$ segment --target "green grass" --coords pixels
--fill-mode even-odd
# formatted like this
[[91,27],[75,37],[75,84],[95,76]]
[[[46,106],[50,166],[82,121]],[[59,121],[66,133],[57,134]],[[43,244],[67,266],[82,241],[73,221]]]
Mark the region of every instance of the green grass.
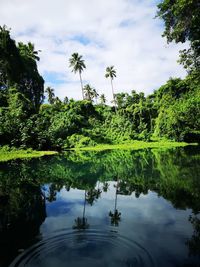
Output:
[[52,151],[35,151],[30,149],[26,150],[16,149],[10,150],[6,148],[0,148],[0,162],[3,162],[16,159],[24,159],[40,157],[46,155],[52,155],[57,153],[58,152]]
[[164,141],[147,142],[143,141],[132,141],[134,142],[123,144],[117,144],[111,145],[107,144],[103,144],[91,147],[74,148],[71,150],[76,150],[94,151],[98,151],[116,149],[122,149],[126,150],[127,149],[131,149],[135,150],[149,148],[157,148],[166,149],[176,147],[182,147],[190,145],[198,145],[196,144],[190,144],[183,142]]
[[[183,142],[176,142],[164,140],[160,140],[162,141],[147,142],[143,141],[133,141],[129,143],[121,144],[116,144],[112,145],[108,144],[101,144],[96,146],[90,147],[73,148],[69,150],[82,151],[99,151],[117,149],[121,149],[125,150],[129,149],[136,150],[148,148],[152,148],[167,149],[175,147],[182,147],[190,145],[198,145],[196,144],[190,144]],[[0,162],[3,162],[16,159],[26,159],[39,157],[47,155],[53,155],[59,152],[51,151],[35,151],[31,149],[23,150],[25,149],[22,149],[10,148],[6,146],[0,148]]]

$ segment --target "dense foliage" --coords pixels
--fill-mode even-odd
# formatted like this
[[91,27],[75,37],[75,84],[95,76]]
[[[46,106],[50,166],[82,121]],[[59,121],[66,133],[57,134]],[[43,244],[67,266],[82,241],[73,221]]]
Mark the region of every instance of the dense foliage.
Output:
[[[146,97],[143,93],[137,93],[134,89],[130,94],[126,93],[118,93],[113,95],[113,107],[106,105],[106,100],[105,95],[99,96],[96,90],[88,84],[82,87],[84,100],[80,101],[69,100],[66,96],[63,102],[54,94],[54,89],[49,87],[45,90],[49,104],[43,104],[44,96],[44,81],[37,70],[38,52],[34,50],[34,45],[30,43],[26,44],[20,43],[16,44],[10,36],[9,30],[5,26],[0,28],[0,135],[1,145],[7,145],[24,148],[32,148],[42,150],[52,149],[61,150],[74,147],[91,146],[104,143],[109,144],[128,142],[132,140],[144,140],[149,141],[154,138],[164,138],[181,141],[195,142],[200,140],[200,83],[198,70],[194,70],[183,80],[176,78],[170,78],[168,82],[152,94]],[[116,74],[113,66],[107,68],[106,77],[111,77],[111,83]],[[79,60],[85,69],[84,62],[79,55],[75,53],[78,59],[72,57],[70,63],[72,67]],[[84,70],[74,69],[78,71]]]
[[163,34],[167,39],[168,43],[169,42],[175,41],[176,43],[189,41],[189,49],[185,49],[181,51],[180,56],[180,62],[183,63],[184,67],[190,71],[193,70],[200,70],[200,9],[200,4],[199,0],[163,0],[158,6],[158,16],[164,20],[165,25],[165,29]]

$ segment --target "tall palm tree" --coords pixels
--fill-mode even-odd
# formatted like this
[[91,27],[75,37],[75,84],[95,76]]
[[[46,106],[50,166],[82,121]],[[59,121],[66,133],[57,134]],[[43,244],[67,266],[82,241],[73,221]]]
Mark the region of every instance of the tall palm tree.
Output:
[[111,66],[106,68],[106,72],[105,77],[108,78],[110,77],[111,82],[111,86],[112,90],[113,98],[115,108],[115,112],[116,112],[116,108],[115,97],[113,85],[113,80],[116,76],[116,69],[115,71],[114,66]]
[[82,60],[82,55],[80,55],[77,53],[73,53],[71,56],[71,58],[69,60],[70,65],[68,65],[72,68],[72,72],[76,73],[77,71],[79,74],[81,86],[82,94],[82,96],[84,100],[84,95],[83,88],[82,77],[81,75],[82,71],[86,68],[83,58]]
[[99,98],[100,98],[100,102],[101,104],[105,104],[106,103],[106,99],[105,94],[101,94]]
[[54,89],[50,87],[47,87],[45,91],[47,94],[48,98],[48,102],[51,104],[53,104],[55,100],[55,98]]

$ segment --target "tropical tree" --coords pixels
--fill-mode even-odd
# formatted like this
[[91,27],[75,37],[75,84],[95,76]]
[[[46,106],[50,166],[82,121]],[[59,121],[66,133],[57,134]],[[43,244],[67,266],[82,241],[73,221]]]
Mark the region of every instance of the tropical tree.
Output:
[[65,95],[63,102],[64,104],[68,104],[69,102],[69,98],[66,96]]
[[24,71],[22,61],[17,47],[14,40],[10,38],[10,29],[9,29],[4,25],[2,28],[0,25],[0,89],[6,90],[11,86],[20,83],[21,75],[22,72]]
[[71,56],[71,58],[69,60],[70,65],[68,65],[72,68],[72,72],[76,73],[78,72],[79,74],[81,86],[82,93],[82,97],[84,100],[84,93],[83,88],[82,77],[81,75],[82,71],[86,68],[83,58],[82,60],[82,55],[80,55],[77,53],[73,53]]
[[48,102],[51,104],[53,104],[55,100],[55,98],[54,89],[50,87],[47,87],[45,91],[47,94],[48,98]]
[[58,95],[56,98],[55,96],[54,104],[58,105],[58,106],[62,104],[62,102],[59,98]]
[[30,42],[29,41],[27,45],[22,43],[23,42],[19,42],[18,45],[18,49],[19,47],[20,53],[21,55],[26,57],[34,61],[38,61],[41,59],[38,56],[38,52],[42,51],[41,50],[35,51],[34,44],[33,44]]
[[40,106],[43,101],[44,97],[44,81],[42,77],[39,73],[37,67],[37,61],[40,59],[37,55],[38,52],[34,50],[34,45],[30,43],[27,44],[19,43],[17,47],[15,42],[10,36],[10,32],[5,26],[0,28],[0,88],[4,90],[4,94],[8,92],[9,87],[17,86],[19,92],[23,94],[26,98],[30,100],[33,104],[35,111],[38,111]]
[[111,82],[111,86],[112,90],[113,98],[115,109],[116,112],[115,94],[114,95],[113,80],[116,76],[116,69],[115,71],[114,66],[111,66],[106,68],[106,72],[105,76],[106,78],[110,78]]
[[95,89],[88,84],[86,84],[83,88],[83,92],[86,99],[92,101],[94,97],[94,91]]
[[106,102],[106,99],[105,94],[101,94],[99,98],[100,99],[100,103],[103,104],[107,103]]
[[199,0],[194,0],[186,1],[180,0],[172,1],[166,0],[162,0],[158,5],[158,9],[157,16],[163,19],[165,28],[163,34],[164,37],[166,37],[168,42],[174,41],[177,43],[181,42],[182,43],[188,41],[189,49],[185,49],[180,52],[180,61],[184,66],[184,67],[190,71],[195,70],[200,71],[200,36],[199,32],[200,18],[200,9]]
[[93,94],[95,99],[96,105],[97,103],[97,99],[99,95],[95,88],[93,88]]

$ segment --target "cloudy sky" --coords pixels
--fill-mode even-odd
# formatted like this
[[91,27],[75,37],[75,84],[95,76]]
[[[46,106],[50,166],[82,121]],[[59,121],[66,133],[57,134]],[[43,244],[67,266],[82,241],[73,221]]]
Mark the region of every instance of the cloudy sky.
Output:
[[104,93],[107,97],[107,99],[111,99],[110,81],[105,79],[105,69],[107,66],[114,65],[117,72],[117,77],[114,81],[115,92],[131,92],[131,90],[142,91],[148,94],[161,85],[170,77],[185,77],[185,72],[182,67],[177,63],[178,55],[178,51],[185,46],[174,44],[167,45],[166,40],[161,37],[163,30],[163,24],[161,20],[154,18],[156,14],[158,0],[0,0],[0,25],[7,25],[11,30],[11,36],[18,41],[22,41],[26,43],[29,41],[34,42],[36,50],[41,50],[40,54],[39,70],[45,80],[45,87],[50,86],[54,88],[56,95],[63,99],[65,95],[70,98],[81,99],[81,93],[79,79],[80,78],[69,70],[69,58],[72,53],[77,52],[83,56],[87,68],[82,74],[85,85],[87,83],[96,88],[99,94]]

